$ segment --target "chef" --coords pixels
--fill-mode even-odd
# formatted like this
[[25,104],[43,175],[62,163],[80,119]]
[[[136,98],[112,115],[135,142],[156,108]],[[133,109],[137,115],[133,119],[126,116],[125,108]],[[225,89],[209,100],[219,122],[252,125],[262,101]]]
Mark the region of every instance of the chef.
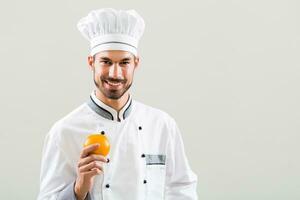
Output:
[[[158,109],[149,106],[135,100],[129,90],[133,82],[134,73],[139,65],[140,58],[137,52],[138,43],[144,31],[145,23],[141,16],[134,10],[118,10],[109,8],[90,11],[88,15],[80,20],[77,26],[82,35],[90,42],[90,54],[87,59],[94,79],[95,87],[86,101],[53,125],[45,138],[42,156],[40,180],[40,188],[38,200],[81,200],[85,199],[98,200],[197,200],[196,188],[197,182],[197,177],[190,168],[185,152],[180,131],[174,119],[166,113]],[[90,153],[98,148],[98,144],[83,146],[88,134],[97,133],[105,135],[110,143],[111,149],[107,157]]]

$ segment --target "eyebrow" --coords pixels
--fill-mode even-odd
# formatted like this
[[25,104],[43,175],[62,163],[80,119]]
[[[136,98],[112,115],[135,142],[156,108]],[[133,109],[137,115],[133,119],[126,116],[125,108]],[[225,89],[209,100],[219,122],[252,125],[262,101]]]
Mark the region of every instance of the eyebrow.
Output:
[[[100,57],[100,59],[105,60],[111,61],[111,59],[107,57]],[[131,60],[131,57],[126,57],[121,60],[122,61],[126,61]]]

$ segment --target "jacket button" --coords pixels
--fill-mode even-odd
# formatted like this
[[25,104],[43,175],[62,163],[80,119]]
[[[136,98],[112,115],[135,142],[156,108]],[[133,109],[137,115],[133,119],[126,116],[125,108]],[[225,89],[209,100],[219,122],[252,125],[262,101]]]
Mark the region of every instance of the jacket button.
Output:
[[101,131],[101,134],[104,135],[106,133],[103,131]]
[[106,184],[105,187],[108,188],[111,186],[108,184]]
[[137,128],[140,130],[142,130],[142,127],[140,126]]
[[144,180],[143,183],[146,184],[147,182],[147,180]]
[[142,154],[141,157],[144,158],[145,156],[145,154]]

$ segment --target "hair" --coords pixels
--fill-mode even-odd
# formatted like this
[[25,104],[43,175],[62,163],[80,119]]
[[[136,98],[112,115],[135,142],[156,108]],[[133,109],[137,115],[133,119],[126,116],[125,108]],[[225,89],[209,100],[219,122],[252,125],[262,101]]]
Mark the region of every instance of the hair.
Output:
[[[138,56],[136,56],[130,52],[133,56],[133,60],[135,61],[137,57]],[[93,57],[93,61],[94,63],[96,59],[96,55],[98,54],[96,54],[91,57]]]

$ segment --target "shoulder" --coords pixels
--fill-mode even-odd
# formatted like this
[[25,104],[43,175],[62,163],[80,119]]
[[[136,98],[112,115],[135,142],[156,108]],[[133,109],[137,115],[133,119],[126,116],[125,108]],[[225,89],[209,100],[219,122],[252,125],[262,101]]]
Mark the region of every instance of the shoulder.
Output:
[[72,129],[76,128],[76,125],[78,127],[86,122],[87,118],[87,116],[91,115],[90,111],[87,109],[87,105],[84,103],[83,103],[68,113],[60,119],[55,122],[54,123],[51,127],[49,132],[48,135],[55,138],[61,137],[62,132],[63,132],[66,130]]
[[174,124],[176,124],[175,120],[170,114],[165,111],[158,108],[153,107],[140,102],[135,100],[134,102],[135,104],[135,111],[139,117],[144,118],[146,118],[145,117],[151,121],[159,121],[165,123],[165,125],[170,126],[174,126]]

